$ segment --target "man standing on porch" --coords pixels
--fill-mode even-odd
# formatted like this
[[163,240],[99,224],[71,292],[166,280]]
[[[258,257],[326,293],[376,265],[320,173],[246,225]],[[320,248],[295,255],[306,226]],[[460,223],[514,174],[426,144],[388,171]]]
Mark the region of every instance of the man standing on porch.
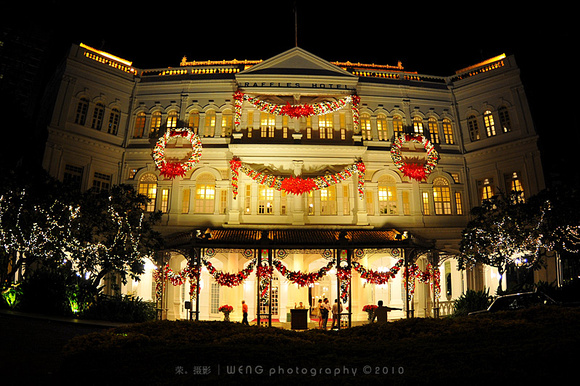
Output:
[[334,329],[336,324],[337,329],[339,327],[340,319],[340,314],[342,311],[342,305],[337,301],[339,300],[335,299],[335,302],[332,307],[332,316],[333,320],[332,324],[331,329]]
[[245,300],[242,300],[242,307],[243,317],[242,324],[247,325],[249,325],[247,317],[248,317],[248,307],[246,303],[245,305]]

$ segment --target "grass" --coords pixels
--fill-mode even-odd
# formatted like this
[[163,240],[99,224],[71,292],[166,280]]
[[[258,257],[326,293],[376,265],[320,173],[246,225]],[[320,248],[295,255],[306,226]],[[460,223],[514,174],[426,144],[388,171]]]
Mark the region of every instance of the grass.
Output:
[[[90,333],[82,331],[65,344],[63,336],[54,347],[53,373],[48,379],[63,384],[70,379],[85,384],[113,384],[130,382],[134,384],[244,384],[250,382],[260,384],[320,384],[327,381],[336,384],[369,384],[377,381],[382,384],[413,385],[443,382],[450,384],[515,384],[563,381],[570,379],[578,359],[578,348],[580,341],[580,308],[535,308],[516,312],[497,313],[491,316],[402,320],[382,325],[367,325],[339,331],[294,331],[221,322],[150,322]],[[47,329],[33,332],[38,340],[46,339]],[[31,342],[30,331],[21,325],[19,334],[28,335],[25,339]],[[14,353],[23,356],[24,351]],[[35,359],[42,360],[40,353]]]

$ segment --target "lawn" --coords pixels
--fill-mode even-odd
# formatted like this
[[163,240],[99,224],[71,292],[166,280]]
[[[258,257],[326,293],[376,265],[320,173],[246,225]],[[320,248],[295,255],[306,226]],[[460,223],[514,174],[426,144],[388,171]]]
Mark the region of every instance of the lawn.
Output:
[[[41,366],[48,380],[64,384],[71,380],[81,384],[246,384],[251,382],[255,384],[369,384],[374,383],[402,385],[433,384],[444,382],[450,384],[534,384],[570,380],[575,373],[580,339],[580,309],[572,308],[548,307],[476,317],[401,320],[383,325],[367,325],[339,331],[294,331],[221,322],[150,322],[90,333],[85,326],[82,331],[71,331],[71,340],[65,345],[66,334],[56,334],[46,326],[9,323],[2,319],[2,339],[13,336],[12,343],[29,345],[29,349],[43,346],[20,371],[35,368],[36,362],[51,359]],[[12,355],[11,364],[23,362],[28,351],[24,348],[11,352],[3,349],[1,353]],[[12,334],[6,334],[5,327],[12,328]]]

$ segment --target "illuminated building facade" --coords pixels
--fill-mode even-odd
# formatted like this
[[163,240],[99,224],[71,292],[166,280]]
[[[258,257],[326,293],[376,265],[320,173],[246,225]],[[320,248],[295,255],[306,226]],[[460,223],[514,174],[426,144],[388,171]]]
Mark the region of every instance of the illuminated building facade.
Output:
[[[447,76],[425,75],[405,70],[400,62],[397,66],[327,61],[296,47],[267,60],[189,61],[185,57],[177,68],[137,69],[128,61],[83,45],[74,45],[62,70],[44,158],[44,168],[59,179],[75,181],[81,189],[106,189],[113,184],[129,184],[152,199],[147,211],[161,210],[164,214],[160,229],[171,241],[192,230],[191,238],[225,239],[223,245],[204,244],[203,257],[217,272],[238,273],[255,262],[257,253],[266,261],[259,243],[252,252],[247,239],[257,232],[272,243],[275,232],[304,239],[278,244],[274,263],[284,267],[273,271],[270,292],[272,317],[285,322],[290,308],[302,301],[306,306],[325,296],[332,301],[341,295],[335,267],[328,264],[342,253],[321,241],[329,233],[351,240],[391,235],[391,242],[370,241],[350,250],[349,260],[359,269],[353,269],[349,299],[352,321],[365,320],[364,306],[382,300],[392,307],[413,309],[418,316],[432,315],[435,305],[442,313],[465,289],[497,288],[497,271],[487,266],[459,273],[454,258],[471,208],[498,191],[521,190],[526,198],[545,188],[535,129],[514,57],[502,55]],[[240,285],[221,285],[209,268],[201,271],[199,301],[200,319],[220,319],[219,305],[234,305],[233,320],[241,320],[241,300],[246,300],[252,316],[257,314],[259,283],[254,270]],[[396,241],[413,238],[430,247],[413,258],[417,268],[424,272],[437,266],[438,295],[433,282],[416,282],[412,299],[407,304],[401,270],[386,283],[378,284],[361,272],[385,273],[396,267],[405,251]],[[185,318],[189,284],[162,288],[167,318]],[[151,263],[141,282],[124,285],[124,291],[150,299],[156,294]],[[331,270],[307,287],[289,279],[288,272],[326,273],[325,266]],[[168,253],[169,266],[174,273],[184,270],[188,259],[177,248]],[[159,163],[183,162],[189,157],[193,166],[188,171],[160,173]],[[536,274],[538,279],[554,280],[553,264]],[[389,317],[403,317],[405,311],[393,311]],[[164,153],[153,156],[161,140]],[[197,145],[200,153],[192,155],[192,144]],[[307,241],[309,233],[320,240]],[[198,134],[199,142],[186,133]],[[416,165],[412,172],[402,167]]]

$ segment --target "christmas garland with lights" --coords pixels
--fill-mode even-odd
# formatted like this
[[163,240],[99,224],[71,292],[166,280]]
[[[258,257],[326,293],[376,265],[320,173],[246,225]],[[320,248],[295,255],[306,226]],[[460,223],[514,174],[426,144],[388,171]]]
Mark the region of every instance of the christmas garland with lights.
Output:
[[238,186],[239,172],[241,171],[258,183],[277,190],[296,195],[300,195],[304,193],[308,193],[315,190],[319,190],[343,182],[354,175],[358,175],[358,192],[361,199],[364,197],[364,173],[366,169],[365,165],[360,159],[340,172],[312,178],[292,177],[279,177],[267,173],[259,172],[247,165],[242,163],[236,156],[230,162],[230,168],[232,172],[232,183],[234,199],[236,199],[238,192]]
[[271,114],[278,115],[288,116],[292,118],[308,117],[318,115],[328,114],[346,107],[350,102],[353,116],[353,122],[356,133],[359,124],[359,113],[358,106],[361,98],[355,95],[347,96],[336,101],[322,102],[314,104],[294,105],[287,104],[285,105],[279,105],[268,102],[256,97],[237,91],[234,95],[235,112],[234,121],[236,128],[241,124],[242,105],[245,100],[250,103],[260,110]]
[[323,278],[334,265],[333,261],[329,262],[327,265],[321,268],[317,272],[307,273],[303,273],[299,271],[291,271],[286,268],[280,261],[274,260],[273,263],[274,267],[289,281],[300,286],[301,287],[314,285],[315,282]]
[[234,287],[240,285],[243,281],[249,277],[254,268],[255,261],[251,261],[248,266],[237,273],[234,274],[225,272],[215,269],[211,263],[207,260],[203,260],[203,263],[216,281],[219,285],[230,287]]
[[[432,144],[425,136],[405,134],[397,138],[396,138],[391,147],[391,157],[396,167],[407,177],[420,181],[425,180],[430,173],[434,170],[437,165],[439,159],[439,155]],[[404,162],[401,155],[401,146],[408,142],[416,142],[422,144],[427,153],[427,159],[425,164],[411,163]]]
[[387,284],[390,279],[394,279],[396,275],[404,264],[404,260],[400,258],[397,263],[386,272],[380,272],[365,268],[357,262],[352,262],[352,267],[359,273],[361,278],[365,279],[368,283],[372,284],[376,284],[380,285]]
[[[156,166],[160,171],[160,175],[172,179],[178,176],[183,177],[187,171],[191,169],[199,161],[202,150],[202,145],[200,137],[187,128],[181,128],[179,129],[169,129],[160,137],[155,146],[153,152],[153,158]],[[192,151],[188,159],[184,162],[167,162],[165,155],[165,150],[168,140],[173,137],[181,137],[189,141],[192,146]]]

